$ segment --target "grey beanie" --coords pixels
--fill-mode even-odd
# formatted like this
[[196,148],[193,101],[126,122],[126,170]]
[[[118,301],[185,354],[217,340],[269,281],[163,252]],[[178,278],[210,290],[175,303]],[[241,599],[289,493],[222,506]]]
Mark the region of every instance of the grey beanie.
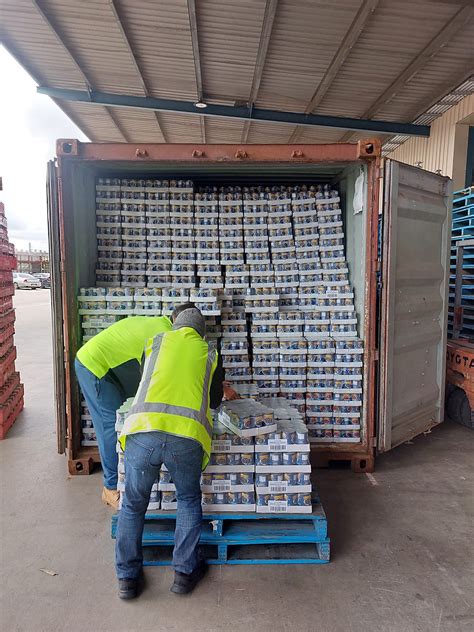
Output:
[[173,328],[174,330],[186,327],[192,328],[204,338],[206,331],[205,320],[199,308],[193,307],[184,310],[178,314],[173,323]]

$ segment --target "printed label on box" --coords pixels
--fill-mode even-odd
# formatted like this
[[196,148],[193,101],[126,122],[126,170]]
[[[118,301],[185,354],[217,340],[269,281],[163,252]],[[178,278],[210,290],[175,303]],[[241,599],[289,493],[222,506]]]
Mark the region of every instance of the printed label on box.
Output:
[[271,500],[269,501],[268,502],[268,507],[270,512],[273,513],[280,513],[287,512],[288,510],[288,505],[287,501],[279,501]]
[[231,449],[232,442],[229,440],[213,440],[212,442],[212,446],[211,451],[214,452],[229,452]]
[[[269,493],[271,494],[286,493],[287,491],[288,486],[288,482],[286,481],[269,481],[268,483]],[[268,501],[271,502],[277,502],[275,501]]]
[[268,445],[269,451],[276,452],[283,452],[287,450],[287,440],[285,439],[269,439],[268,441]]
[[212,492],[215,493],[219,493],[230,492],[231,490],[231,480],[213,480],[212,483]]

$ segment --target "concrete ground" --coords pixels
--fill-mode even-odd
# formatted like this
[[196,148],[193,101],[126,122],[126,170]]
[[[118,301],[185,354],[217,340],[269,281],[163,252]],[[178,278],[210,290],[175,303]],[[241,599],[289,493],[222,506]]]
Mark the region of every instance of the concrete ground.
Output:
[[[473,433],[466,428],[448,423],[378,459],[374,478],[341,470],[317,470],[315,479],[328,515],[332,542],[332,563],[321,566],[244,566],[214,567],[192,596],[180,597],[169,593],[172,569],[147,568],[148,587],[139,601],[122,603],[117,597],[113,563],[113,542],[110,537],[110,511],[100,503],[101,473],[86,477],[68,477],[65,457],[56,454],[50,327],[49,291],[21,292],[16,295],[18,363],[26,393],[25,409],[5,441],[0,443],[1,588],[0,631],[43,632],[93,630],[99,632],[221,631],[229,628],[238,631],[399,632],[450,632],[474,630],[473,531]],[[39,569],[52,569],[57,575],[47,575]]]

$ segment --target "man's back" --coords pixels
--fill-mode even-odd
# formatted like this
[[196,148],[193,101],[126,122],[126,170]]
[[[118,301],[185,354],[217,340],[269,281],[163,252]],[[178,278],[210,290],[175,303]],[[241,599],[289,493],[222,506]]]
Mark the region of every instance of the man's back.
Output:
[[[154,387],[152,392],[156,392],[158,387],[161,399],[169,404],[190,408],[203,399],[203,391],[209,352],[209,345],[193,329],[184,328],[164,333],[166,335],[158,336],[159,342],[149,356],[149,360],[155,365],[155,370],[151,378]],[[160,363],[156,365],[157,354],[160,353]]]
[[159,333],[171,330],[171,322],[169,318],[165,317],[132,316],[119,321],[98,334],[86,343],[77,353],[78,360],[96,376],[101,379],[108,371],[128,362],[133,361],[140,363],[146,341]]

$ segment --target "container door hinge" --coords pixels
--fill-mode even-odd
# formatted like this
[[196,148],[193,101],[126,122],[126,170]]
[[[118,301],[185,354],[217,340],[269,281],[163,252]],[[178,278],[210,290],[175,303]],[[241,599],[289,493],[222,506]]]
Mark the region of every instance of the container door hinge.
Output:
[[377,439],[376,437],[372,437],[370,441],[370,447],[375,448],[377,447]]
[[374,356],[373,354],[374,360],[378,362],[379,360],[379,349],[374,349]]
[[377,267],[376,276],[377,289],[380,291],[382,290],[383,286],[383,280],[382,275],[380,270],[381,268],[380,263]]

